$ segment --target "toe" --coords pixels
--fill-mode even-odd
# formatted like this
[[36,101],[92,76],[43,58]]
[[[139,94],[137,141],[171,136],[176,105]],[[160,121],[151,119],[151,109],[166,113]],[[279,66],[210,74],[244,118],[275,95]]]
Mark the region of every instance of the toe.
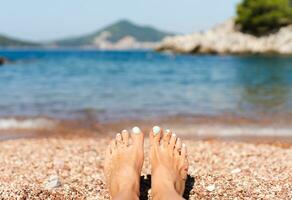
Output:
[[131,137],[133,141],[134,146],[135,145],[139,145],[140,147],[143,143],[144,137],[144,135],[139,127],[134,127],[133,129],[132,127],[132,132]]
[[122,135],[119,133],[117,133],[116,136],[116,141],[117,147],[121,147],[123,144]]
[[122,136],[123,142],[127,147],[129,143],[129,132],[127,130],[123,130],[122,132]]
[[154,126],[150,132],[150,140],[151,144],[155,144],[159,145],[161,137],[162,131],[162,129],[158,126]]
[[181,153],[181,151],[182,143],[180,138],[177,138],[174,150],[175,156],[179,157]]
[[115,152],[117,146],[116,141],[117,140],[111,140],[110,145],[110,150],[111,154]]
[[170,150],[173,150],[175,146],[177,137],[175,133],[172,133],[171,136],[169,143],[169,146]]
[[181,157],[184,159],[186,159],[187,155],[187,148],[185,144],[183,142],[181,150]]
[[163,138],[162,139],[164,148],[165,146],[166,148],[169,144],[169,142],[171,135],[171,131],[168,129],[166,129],[163,133]]
[[185,160],[184,164],[180,173],[182,179],[185,180],[187,179],[188,171],[188,169],[189,165],[188,160]]

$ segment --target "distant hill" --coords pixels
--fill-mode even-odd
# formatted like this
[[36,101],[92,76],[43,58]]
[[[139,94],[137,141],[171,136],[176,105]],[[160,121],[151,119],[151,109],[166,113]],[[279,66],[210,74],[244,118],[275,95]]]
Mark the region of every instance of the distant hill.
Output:
[[37,46],[38,44],[36,43],[24,41],[9,37],[8,36],[0,35],[0,47],[18,47],[33,46]]
[[115,47],[115,44],[119,44],[119,46],[128,46],[125,44],[137,44],[137,42],[147,43],[153,43],[161,41],[165,36],[174,35],[170,33],[157,30],[155,28],[148,26],[140,26],[126,20],[122,20],[115,23],[93,33],[84,36],[72,38],[56,41],[54,45],[61,46],[91,46],[102,47],[104,46]]

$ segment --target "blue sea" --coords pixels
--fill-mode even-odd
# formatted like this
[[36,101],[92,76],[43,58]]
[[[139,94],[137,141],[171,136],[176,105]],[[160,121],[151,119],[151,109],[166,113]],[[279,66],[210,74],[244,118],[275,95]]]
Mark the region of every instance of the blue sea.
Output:
[[75,119],[90,116],[100,120],[138,119],[183,115],[191,116],[196,115],[213,116],[225,114],[232,114],[242,116],[275,116],[279,114],[292,115],[292,57],[262,56],[177,55],[158,53],[150,51],[104,51],[82,50],[0,50],[0,55],[9,59],[10,63],[0,66],[0,117],[17,116],[27,117],[44,116],[63,119]]

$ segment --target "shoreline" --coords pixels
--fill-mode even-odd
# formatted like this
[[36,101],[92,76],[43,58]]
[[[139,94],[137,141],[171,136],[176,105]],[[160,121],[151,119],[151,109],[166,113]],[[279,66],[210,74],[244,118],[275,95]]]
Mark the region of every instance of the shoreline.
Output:
[[266,117],[256,118],[248,118],[231,115],[213,116],[201,116],[180,116],[164,117],[148,119],[128,119],[113,121],[100,122],[94,119],[62,120],[45,117],[28,118],[20,117],[0,118],[0,141],[28,138],[64,137],[68,138],[73,137],[86,137],[90,136],[103,138],[114,134],[124,129],[130,129],[136,125],[146,132],[151,129],[154,125],[159,125],[164,128],[170,128],[176,132],[184,138],[191,139],[196,139],[207,140],[211,139],[218,140],[251,141],[284,141],[292,144],[292,128],[291,121],[292,117],[286,116],[275,118]]

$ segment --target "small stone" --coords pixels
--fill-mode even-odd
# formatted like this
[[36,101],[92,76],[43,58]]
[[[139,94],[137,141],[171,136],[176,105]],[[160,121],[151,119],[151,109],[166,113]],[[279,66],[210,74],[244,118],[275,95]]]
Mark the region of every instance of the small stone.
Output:
[[209,185],[206,187],[207,191],[211,192],[215,190],[215,188],[216,188],[214,184],[210,185]]
[[236,174],[241,172],[241,169],[237,168],[235,170],[234,168],[231,172],[232,174]]
[[61,186],[61,183],[58,176],[56,175],[52,175],[52,177],[51,175],[47,181],[46,180],[45,187],[46,189],[50,190]]

